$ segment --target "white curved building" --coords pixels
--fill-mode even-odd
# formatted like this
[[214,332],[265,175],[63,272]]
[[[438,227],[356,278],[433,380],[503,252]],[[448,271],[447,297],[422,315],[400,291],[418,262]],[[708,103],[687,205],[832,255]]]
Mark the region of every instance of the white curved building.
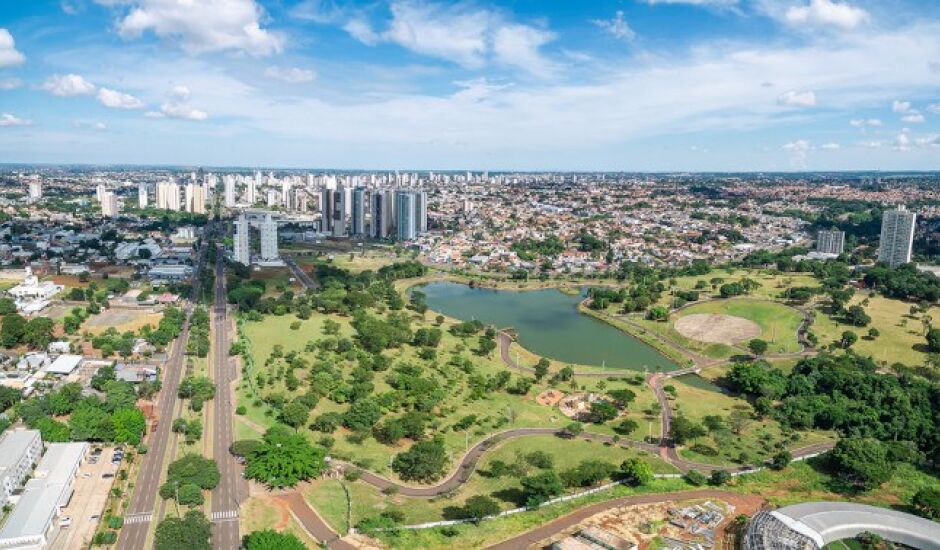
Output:
[[743,543],[743,550],[818,550],[829,543],[852,538],[866,532],[874,533],[890,541],[899,543],[921,550],[940,550],[940,524],[920,517],[889,509],[846,502],[812,502],[783,507],[777,510],[757,513],[747,527]]

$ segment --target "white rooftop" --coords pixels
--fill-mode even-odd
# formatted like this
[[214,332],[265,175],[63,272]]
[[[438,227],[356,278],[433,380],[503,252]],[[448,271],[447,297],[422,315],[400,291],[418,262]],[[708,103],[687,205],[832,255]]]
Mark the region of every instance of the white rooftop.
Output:
[[56,358],[57,359],[44,370],[48,373],[57,374],[69,374],[76,369],[83,359],[81,355],[63,354]]

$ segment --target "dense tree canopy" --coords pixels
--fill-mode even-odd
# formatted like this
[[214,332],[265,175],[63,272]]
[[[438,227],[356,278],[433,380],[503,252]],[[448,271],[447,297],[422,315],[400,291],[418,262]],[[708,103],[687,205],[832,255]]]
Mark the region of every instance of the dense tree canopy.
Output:
[[299,482],[318,476],[326,468],[325,457],[326,451],[322,448],[311,445],[303,435],[293,433],[280,425],[269,429],[265,434],[261,444],[248,455],[245,473],[248,478],[256,480],[273,488],[292,487]]

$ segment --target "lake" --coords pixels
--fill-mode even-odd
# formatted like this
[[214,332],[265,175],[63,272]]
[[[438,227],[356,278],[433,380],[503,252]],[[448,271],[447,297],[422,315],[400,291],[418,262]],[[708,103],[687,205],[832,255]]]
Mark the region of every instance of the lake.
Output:
[[643,342],[603,322],[578,312],[577,306],[584,296],[569,296],[555,289],[524,291],[515,291],[472,288],[467,285],[451,282],[434,282],[421,287],[420,291],[426,294],[429,308],[451,317],[466,320],[477,320],[503,328],[513,328],[521,345],[535,353],[561,362],[606,367],[612,369],[623,369],[659,371],[670,371],[678,368],[674,363]]

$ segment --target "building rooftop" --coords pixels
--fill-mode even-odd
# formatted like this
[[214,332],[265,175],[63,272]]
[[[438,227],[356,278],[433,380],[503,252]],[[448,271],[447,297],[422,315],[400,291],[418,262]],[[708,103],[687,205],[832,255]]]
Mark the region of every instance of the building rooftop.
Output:
[[0,439],[0,474],[10,468],[15,467],[18,461],[36,438],[40,438],[40,432],[36,430],[18,430],[7,431]]

